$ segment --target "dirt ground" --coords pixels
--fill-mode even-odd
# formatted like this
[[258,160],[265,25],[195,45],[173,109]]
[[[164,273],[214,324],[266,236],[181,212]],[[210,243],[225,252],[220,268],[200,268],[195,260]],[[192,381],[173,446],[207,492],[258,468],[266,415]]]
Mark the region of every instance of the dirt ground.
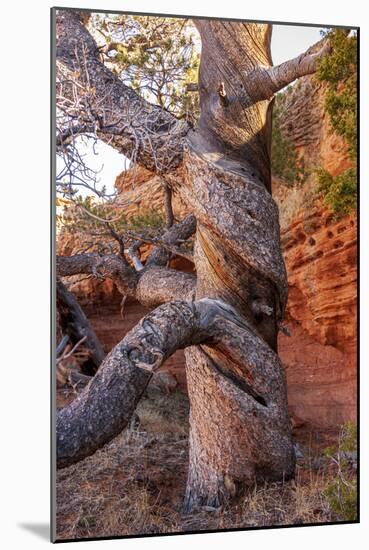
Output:
[[[157,389],[149,387],[139,405],[131,426],[110,443],[90,457],[79,463],[57,472],[57,540],[101,537],[241,528],[277,525],[293,525],[336,521],[341,519],[331,510],[324,494],[326,486],[336,475],[333,463],[322,453],[325,446],[335,444],[336,434],[321,434],[307,430],[295,434],[299,455],[295,479],[284,483],[270,483],[248,489],[230,505],[217,509],[205,507],[190,515],[182,514],[181,509],[186,483],[188,455],[188,399],[185,393],[179,390],[166,394]],[[58,407],[64,406],[74,398],[73,391],[65,389],[58,392]]]

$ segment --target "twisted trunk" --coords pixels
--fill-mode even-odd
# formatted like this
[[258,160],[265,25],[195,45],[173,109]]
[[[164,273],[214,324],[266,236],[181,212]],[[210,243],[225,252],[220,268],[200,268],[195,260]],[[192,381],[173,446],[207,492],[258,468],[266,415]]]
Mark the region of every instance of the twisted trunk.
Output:
[[276,480],[291,477],[294,471],[295,459],[289,424],[285,378],[283,368],[276,354],[278,325],[283,315],[287,294],[287,279],[279,241],[278,210],[270,194],[270,151],[271,121],[269,100],[254,103],[248,92],[248,75],[259,65],[270,65],[270,27],[266,25],[246,25],[242,23],[199,21],[197,25],[202,39],[200,78],[201,117],[198,130],[190,135],[184,157],[185,183],[179,190],[197,218],[195,261],[197,276],[196,300],[205,296],[230,303],[252,329],[252,333],[244,332],[233,339],[231,355],[219,346],[199,346],[186,349],[187,379],[191,404],[190,421],[190,460],[185,505],[187,511],[204,504],[217,506],[237,491],[238,487],[262,479]]

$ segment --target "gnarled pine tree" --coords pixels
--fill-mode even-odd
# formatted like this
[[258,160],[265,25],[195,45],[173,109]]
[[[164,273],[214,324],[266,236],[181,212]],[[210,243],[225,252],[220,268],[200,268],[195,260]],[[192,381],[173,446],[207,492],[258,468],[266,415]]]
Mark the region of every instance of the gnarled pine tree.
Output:
[[[293,80],[316,70],[318,61],[329,49],[326,43],[318,52],[309,51],[276,67],[271,66],[271,25],[228,21],[194,20],[201,37],[201,60],[198,85],[201,113],[198,124],[193,128],[167,111],[152,105],[129,88],[103,64],[96,43],[86,28],[86,15],[76,11],[60,10],[56,16],[58,65],[78,80],[78,88],[86,90],[79,105],[82,112],[78,126],[58,137],[57,144],[67,143],[71,133],[95,126],[96,134],[140,165],[162,176],[169,188],[182,197],[192,214],[178,224],[170,224],[161,238],[161,247],[154,250],[143,269],[137,270],[122,254],[100,257],[90,254],[57,258],[58,274],[95,273],[112,278],[123,295],[133,296],[145,305],[157,308],[140,321],[108,355],[89,384],[73,403],[59,412],[57,418],[57,458],[59,467],[64,467],[87,456],[117,435],[127,424],[152,374],[177,349],[186,347],[186,369],[190,403],[190,454],[185,509],[192,510],[201,505],[217,506],[236,493],[240,486],[259,480],[278,480],[290,478],[294,474],[295,460],[288,415],[285,374],[277,353],[277,335],[287,301],[287,278],[280,246],[278,209],[271,195],[270,142],[273,95]],[[196,277],[166,267],[170,253],[196,231],[194,258]],[[68,113],[68,95],[72,96],[69,79],[58,83],[57,96],[63,97],[62,107]]]

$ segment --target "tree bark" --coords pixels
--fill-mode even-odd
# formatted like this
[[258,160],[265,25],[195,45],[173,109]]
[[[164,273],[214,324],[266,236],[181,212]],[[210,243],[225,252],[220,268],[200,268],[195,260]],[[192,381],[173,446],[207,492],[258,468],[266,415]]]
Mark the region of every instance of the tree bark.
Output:
[[[182,162],[183,142],[189,128],[187,122],[176,118],[172,114],[158,106],[151,104],[138,96],[134,90],[124,85],[120,78],[112,73],[100,60],[99,51],[95,41],[83,24],[83,13],[74,10],[60,9],[56,17],[57,48],[56,53],[57,61],[62,63],[78,81],[80,88],[91,97],[95,97],[99,99],[90,106],[88,125],[95,124],[99,137],[134,161],[139,163],[151,171],[160,172],[172,170]],[[73,99],[73,91],[70,84],[71,79],[63,79],[57,86],[57,92]],[[63,137],[58,135],[57,142],[61,142]]]
[[[260,66],[270,66],[270,26],[219,21],[198,21],[197,26],[201,34],[202,48],[199,86],[200,90],[201,114],[198,130],[190,134],[184,157],[185,184],[179,190],[197,219],[195,258],[197,277],[196,299],[206,297],[224,301],[234,307],[240,316],[252,327],[254,339],[234,339],[233,344],[245,366],[254,361],[263,365],[264,375],[256,392],[254,368],[244,371],[240,376],[239,362],[219,347],[199,346],[186,349],[186,367],[190,401],[190,458],[187,488],[184,506],[188,512],[201,505],[218,506],[234,495],[239,488],[259,480],[283,480],[294,475],[295,459],[288,414],[285,375],[276,353],[278,325],[283,316],[287,297],[287,278],[280,247],[278,209],[271,196],[270,150],[271,130],[271,102],[266,100],[255,103],[249,92],[249,75]],[[275,383],[270,387],[271,378]]]
[[249,327],[243,323],[234,309],[219,301],[204,299],[197,302],[176,301],[162,305],[142,319],[108,355],[101,365],[96,375],[78,397],[67,407],[61,410],[57,417],[57,468],[66,467],[90,455],[121,432],[127,425],[153,373],[178,349],[202,342],[222,342],[230,354],[229,341],[232,346],[232,334],[237,328],[243,332],[248,331]]

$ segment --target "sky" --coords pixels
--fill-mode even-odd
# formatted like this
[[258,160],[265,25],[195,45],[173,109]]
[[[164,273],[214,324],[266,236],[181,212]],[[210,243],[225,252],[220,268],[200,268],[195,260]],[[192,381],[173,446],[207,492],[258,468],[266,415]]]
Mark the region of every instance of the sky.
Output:
[[[321,39],[320,28],[316,27],[285,25],[273,25],[272,41],[271,45],[272,51],[273,64],[276,65],[296,56],[303,52],[316,42]],[[98,179],[101,186],[105,185],[108,193],[112,193],[114,190],[115,177],[128,167],[126,158],[111,147],[100,141],[99,141],[95,148],[97,155],[93,154],[92,145],[86,147],[82,142],[79,148],[80,153],[86,155],[85,160],[89,167],[99,172]],[[82,196],[86,194],[82,190],[80,187]]]

